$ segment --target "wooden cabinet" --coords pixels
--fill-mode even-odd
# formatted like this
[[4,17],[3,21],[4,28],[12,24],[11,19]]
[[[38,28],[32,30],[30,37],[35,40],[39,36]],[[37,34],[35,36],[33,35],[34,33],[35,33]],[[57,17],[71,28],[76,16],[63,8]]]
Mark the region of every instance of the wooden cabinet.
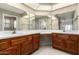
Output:
[[66,51],[73,54],[77,54],[78,50],[77,52],[77,40],[78,36],[72,35],[70,35],[70,37],[66,42],[67,44]]
[[[33,35],[28,35],[16,37],[6,39],[2,40],[4,39],[0,40],[0,55],[25,55],[26,54],[27,55],[33,53],[33,48],[36,49],[39,47],[39,35],[35,35],[33,33]],[[33,36],[34,35],[34,38],[33,37]]]
[[37,34],[33,35],[33,49],[34,51],[38,49],[39,49],[40,43],[40,34]]
[[10,40],[6,40],[8,41],[1,41],[0,44],[0,50],[3,50],[10,47]]
[[22,50],[21,48],[21,54],[28,54],[32,53],[33,47],[32,40],[32,36],[30,34],[29,36],[25,36],[27,37],[26,40],[27,41],[24,41],[21,45]]
[[66,34],[54,33],[52,35],[52,46],[55,48],[68,52],[72,54],[78,54],[78,36],[76,35]]
[[77,41],[78,47],[78,56],[79,54],[79,36]]
[[18,49],[18,54],[21,54],[21,48],[22,50],[21,45],[21,44],[25,42],[26,41],[26,37],[18,37],[20,38],[16,38],[12,40],[11,41],[11,45],[14,46],[19,46],[17,47]]
[[59,34],[53,34],[52,38],[53,37],[52,43],[53,41],[52,46],[55,48],[59,48],[57,49],[65,50],[66,48],[66,41],[69,37],[67,35]]
[[14,47],[10,47],[4,50],[0,51],[1,52],[6,53],[8,55],[18,55],[19,53],[18,46],[12,46]]
[[17,38],[13,38],[13,40],[11,40],[12,46],[17,45],[23,43],[26,39],[26,37],[19,37]]

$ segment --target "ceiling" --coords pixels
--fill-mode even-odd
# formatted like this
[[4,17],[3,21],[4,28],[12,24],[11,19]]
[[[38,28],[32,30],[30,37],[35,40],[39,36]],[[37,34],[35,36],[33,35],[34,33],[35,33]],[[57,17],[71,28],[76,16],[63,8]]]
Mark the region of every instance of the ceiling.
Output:
[[55,15],[58,16],[60,19],[61,17],[64,21],[66,18],[73,18],[74,16],[74,11],[70,12],[69,12],[61,14]]
[[6,10],[12,11],[16,13],[20,14],[24,13],[24,11],[20,9],[13,7],[5,3],[0,3],[0,8]]
[[24,5],[25,5],[33,9],[33,10],[42,11],[50,11],[54,8],[52,7],[58,3],[24,3]]

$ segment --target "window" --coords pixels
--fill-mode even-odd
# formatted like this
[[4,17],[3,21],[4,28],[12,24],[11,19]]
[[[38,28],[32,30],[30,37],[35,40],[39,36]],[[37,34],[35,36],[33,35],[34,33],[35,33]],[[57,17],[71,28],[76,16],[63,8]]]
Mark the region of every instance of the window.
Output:
[[71,31],[72,29],[72,25],[65,25],[65,31]]
[[4,16],[4,30],[12,30],[16,29],[16,17],[14,17]]

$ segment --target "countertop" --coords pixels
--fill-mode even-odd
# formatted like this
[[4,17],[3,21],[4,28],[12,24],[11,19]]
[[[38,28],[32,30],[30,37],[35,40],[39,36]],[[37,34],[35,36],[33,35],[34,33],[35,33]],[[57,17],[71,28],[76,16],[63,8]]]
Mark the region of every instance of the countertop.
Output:
[[10,33],[6,34],[2,34],[0,35],[0,39],[5,39],[9,38],[22,36],[26,35],[37,34],[39,32],[29,32],[25,33],[20,33],[12,34]]
[[79,32],[78,31],[68,32],[64,32],[61,30],[32,30],[28,31],[16,31],[16,34],[12,34],[12,30],[11,32],[9,31],[4,31],[2,32],[1,30],[0,35],[0,39],[4,39],[8,38],[21,36],[34,34],[38,33],[43,34],[48,34],[55,33],[68,34],[74,34],[79,35]]

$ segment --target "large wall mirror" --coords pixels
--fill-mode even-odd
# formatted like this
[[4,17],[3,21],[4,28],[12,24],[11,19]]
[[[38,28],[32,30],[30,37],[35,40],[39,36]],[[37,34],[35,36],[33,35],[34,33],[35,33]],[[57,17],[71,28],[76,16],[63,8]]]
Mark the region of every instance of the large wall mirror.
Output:
[[73,19],[74,15],[74,12],[67,12],[69,13],[65,13],[57,15],[56,15],[59,19],[59,29],[65,31],[72,31],[74,28],[73,24],[74,26],[73,22],[74,18]]
[[21,29],[22,30],[34,30],[35,28],[35,15],[32,13],[27,12],[27,14],[24,14],[21,18],[21,22],[20,20],[21,27],[20,25]]
[[30,14],[30,30],[34,30],[35,28],[35,15],[31,13]]
[[57,30],[58,28],[58,19],[52,15],[42,16],[38,16],[40,15],[36,16],[35,17],[35,28],[38,30]]

